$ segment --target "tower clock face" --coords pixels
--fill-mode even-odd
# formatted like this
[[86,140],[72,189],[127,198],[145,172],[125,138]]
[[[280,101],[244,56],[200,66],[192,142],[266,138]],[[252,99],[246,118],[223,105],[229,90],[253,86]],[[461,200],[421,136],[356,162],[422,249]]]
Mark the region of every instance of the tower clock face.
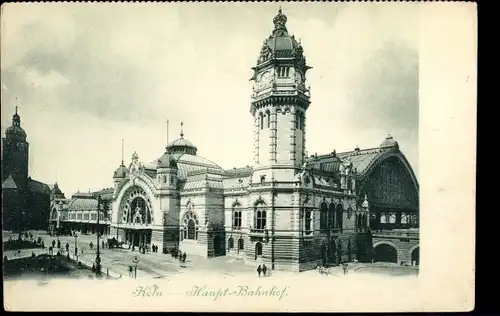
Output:
[[260,82],[260,86],[264,86],[269,84],[270,83],[272,79],[272,75],[271,71],[266,71],[261,75]]

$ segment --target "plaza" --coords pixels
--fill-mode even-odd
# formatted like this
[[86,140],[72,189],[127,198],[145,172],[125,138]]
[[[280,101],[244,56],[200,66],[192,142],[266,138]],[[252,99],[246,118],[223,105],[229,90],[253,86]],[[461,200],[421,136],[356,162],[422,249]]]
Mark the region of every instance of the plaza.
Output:
[[[109,249],[100,247],[100,252],[102,272],[116,278],[134,278],[134,273],[130,273],[130,266],[134,266],[133,261],[136,256],[139,261],[137,265],[137,279],[166,279],[183,274],[215,273],[225,277],[252,276],[257,277],[256,267],[264,262],[257,262],[253,265],[249,265],[242,259],[226,256],[211,258],[195,255],[187,254],[186,262],[180,262],[169,254],[146,252],[145,254],[122,248]],[[366,274],[389,276],[418,276],[418,267],[403,267],[397,264],[392,263],[349,263],[348,275],[357,274],[361,275]],[[78,249],[78,260],[88,267],[95,263],[97,236],[93,235],[78,235],[76,242]],[[55,249],[54,253],[61,251],[62,255],[66,255],[65,246],[69,244],[70,258],[75,259],[74,250],[75,238],[70,236],[49,236],[45,231],[33,232],[36,238],[41,237],[47,246],[58,239],[61,243],[61,249]],[[17,251],[7,251],[3,254],[10,259],[30,257],[33,251],[36,255],[48,253],[48,248],[40,249],[23,249],[18,255]],[[341,266],[336,266],[328,269],[330,277],[343,277],[343,271]],[[289,275],[296,275],[296,273],[287,271],[270,271],[272,278],[275,274],[280,276]],[[306,274],[312,276],[319,273],[315,270],[309,270]],[[14,235],[13,233],[3,232],[4,239]],[[90,249],[90,241],[94,246]]]

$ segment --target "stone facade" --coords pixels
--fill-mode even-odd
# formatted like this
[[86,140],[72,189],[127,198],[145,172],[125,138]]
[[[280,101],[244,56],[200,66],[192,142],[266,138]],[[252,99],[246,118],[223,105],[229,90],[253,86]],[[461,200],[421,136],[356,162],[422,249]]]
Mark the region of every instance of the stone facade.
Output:
[[408,214],[418,215],[418,184],[411,168],[393,138],[389,135],[379,147],[342,153],[306,156],[306,113],[310,104],[311,89],[306,86],[306,74],[309,69],[302,46],[286,28],[287,17],[280,11],[273,21],[275,27],[270,36],[265,40],[251,79],[254,83],[250,109],[254,135],[253,166],[224,170],[214,162],[198,156],[196,146],[186,139],[182,130],[180,137],[169,144],[160,158],[143,165],[135,152],[128,167],[123,163],[115,170],[111,218],[111,235],[116,234],[120,240],[135,246],[155,244],[165,251],[175,247],[184,252],[210,257],[225,255],[238,257],[250,264],[265,264],[274,269],[297,271],[312,269],[319,265],[329,265],[349,261],[371,261],[375,248],[381,240],[374,238],[369,227],[381,218],[381,214],[398,213],[399,224],[407,224]]

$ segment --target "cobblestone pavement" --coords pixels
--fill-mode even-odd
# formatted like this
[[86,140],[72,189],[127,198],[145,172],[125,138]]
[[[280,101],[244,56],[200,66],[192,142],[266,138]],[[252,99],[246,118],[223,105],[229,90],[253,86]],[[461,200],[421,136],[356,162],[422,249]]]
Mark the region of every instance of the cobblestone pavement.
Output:
[[[169,254],[151,252],[144,254],[126,249],[109,249],[100,247],[101,264],[104,272],[108,269],[116,274],[120,274],[126,277],[131,277],[129,269],[135,256],[139,259],[137,270],[137,277],[160,278],[167,278],[172,275],[194,271],[202,271],[219,272],[224,275],[230,276],[245,273],[255,273],[255,265],[247,264],[242,259],[226,256],[208,259],[200,256],[187,254],[187,259],[185,263],[181,263]],[[380,274],[393,276],[406,275],[418,275],[418,267],[402,267],[395,264],[385,263],[349,263],[347,274],[360,273]],[[95,263],[97,236],[93,235],[78,235],[77,242],[79,260],[88,265]],[[49,235],[45,232],[32,232],[35,240],[40,236],[44,241],[47,249],[22,249],[20,255],[22,257],[30,256],[33,251],[36,255],[48,252],[48,247],[54,239],[57,243],[58,237]],[[74,257],[75,238],[70,236],[58,236],[61,243],[61,249],[54,249],[54,254],[59,251],[66,256],[65,245],[69,244],[69,251],[72,258]],[[328,269],[330,276],[343,276],[343,270],[341,266],[337,266]],[[7,251],[3,253],[10,259],[17,257],[17,251]],[[17,234],[4,232],[4,240],[10,236],[17,238]],[[273,271],[273,274],[294,274],[291,272]],[[317,269],[300,273],[303,274],[318,273]],[[91,241],[94,245],[92,250],[89,245]],[[107,235],[99,241],[107,240]]]

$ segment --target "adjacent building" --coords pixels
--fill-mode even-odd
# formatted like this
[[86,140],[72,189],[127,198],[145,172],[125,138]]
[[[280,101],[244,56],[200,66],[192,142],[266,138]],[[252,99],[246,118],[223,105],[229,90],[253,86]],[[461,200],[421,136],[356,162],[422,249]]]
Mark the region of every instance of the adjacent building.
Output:
[[2,210],[3,230],[9,230],[14,231],[36,229],[47,229],[50,205],[50,187],[46,184],[32,179],[28,174],[29,152],[29,144],[27,141],[27,134],[21,126],[21,119],[16,110],[12,118],[12,125],[6,129],[5,136],[2,140],[1,166],[2,170]]

